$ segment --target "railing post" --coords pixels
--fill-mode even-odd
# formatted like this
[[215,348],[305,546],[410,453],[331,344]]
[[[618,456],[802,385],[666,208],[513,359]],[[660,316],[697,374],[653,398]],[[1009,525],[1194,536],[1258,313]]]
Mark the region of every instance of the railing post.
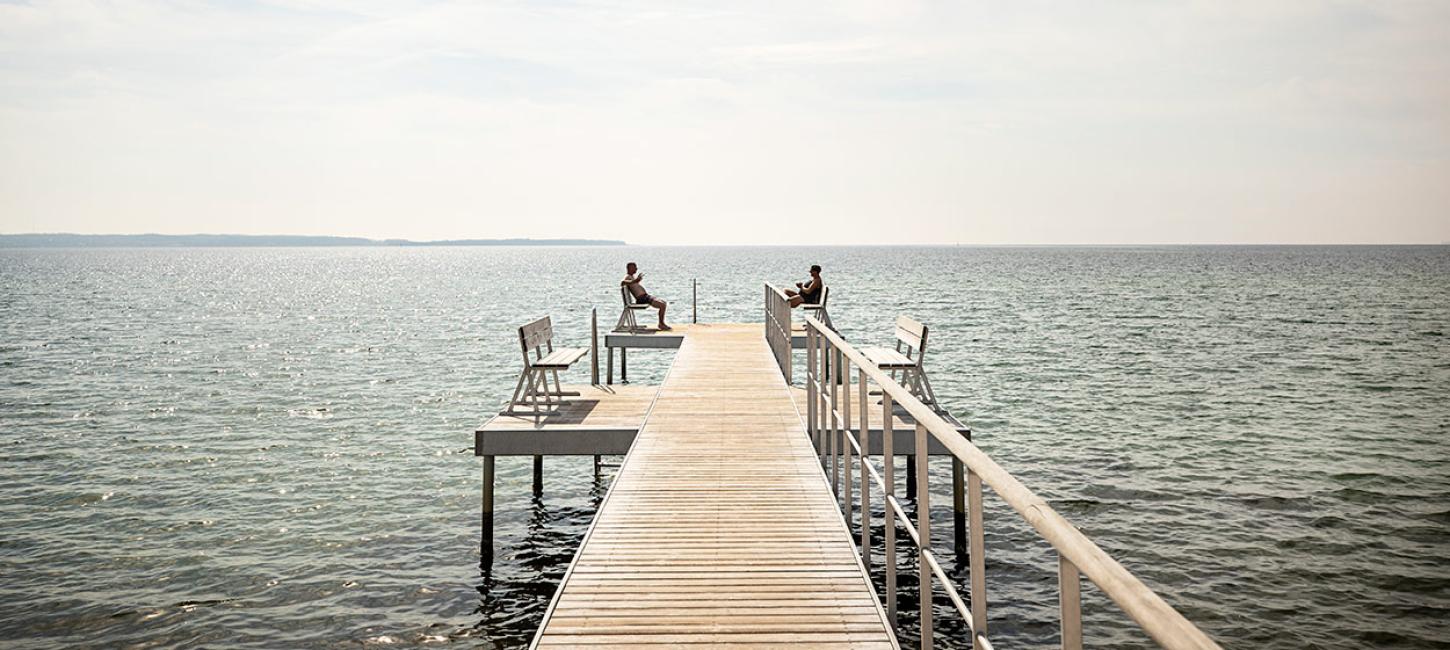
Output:
[[826,465],[826,455],[828,447],[827,434],[827,417],[825,404],[826,398],[826,386],[824,376],[826,353],[825,347],[826,341],[825,337],[816,332],[815,348],[816,352],[816,409],[818,442],[818,455],[824,469]]
[[971,586],[970,603],[977,634],[986,635],[988,630],[985,570],[985,553],[982,500],[982,480],[977,473],[967,468],[970,551],[969,565]]
[[869,441],[868,381],[865,368],[858,370],[860,412],[858,440],[860,449],[860,495],[861,503],[860,516],[861,538],[861,555],[864,566],[869,576],[871,560],[871,549],[870,532],[871,528],[870,489],[870,476],[868,472],[868,466],[870,454]]
[[814,341],[815,335],[813,330],[807,325],[806,330],[806,362],[805,369],[807,416],[807,430],[814,449],[817,443],[816,413],[814,375],[814,364],[815,356]]
[[1059,554],[1059,581],[1061,616],[1061,645],[1064,650],[1082,650],[1081,606],[1080,595],[1080,573],[1073,563]]
[[888,621],[894,631],[897,623],[897,579],[896,530],[895,510],[890,503],[895,493],[894,473],[893,410],[892,397],[883,390],[882,399],[883,425],[882,443],[883,455],[883,481],[885,488],[884,500],[885,506],[885,572]]
[[848,527],[848,532],[854,506],[853,495],[853,477],[852,448],[850,442],[852,424],[851,411],[851,377],[849,371],[849,360],[845,360],[844,355],[841,369],[843,373],[844,385],[841,402],[843,446],[843,464],[845,476],[845,492],[844,519]]
[[921,640],[919,645],[923,650],[929,650],[933,647],[932,616],[932,576],[927,557],[927,552],[930,548],[930,515],[928,470],[927,463],[929,456],[925,452],[928,441],[928,433],[924,425],[919,422],[915,426],[915,459],[918,478],[916,500],[919,544],[918,553]]
[[[830,389],[830,403],[826,413],[829,423],[829,428],[831,463],[831,481],[834,495],[838,500],[840,495],[839,482],[839,452],[838,448],[839,442],[837,410],[839,403],[839,386],[834,380],[829,381]],[[839,363],[839,350],[832,345],[828,347],[830,358],[834,356],[834,362]]]
[[697,279],[692,278],[692,323],[698,323],[697,314],[697,299],[698,295],[697,286]]
[[597,321],[597,308],[591,308],[591,384],[596,386],[599,385],[598,332]]

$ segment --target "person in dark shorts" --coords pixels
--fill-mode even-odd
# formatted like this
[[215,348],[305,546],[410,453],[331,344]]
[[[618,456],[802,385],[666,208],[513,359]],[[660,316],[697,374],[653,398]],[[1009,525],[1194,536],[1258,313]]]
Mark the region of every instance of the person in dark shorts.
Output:
[[820,274],[822,268],[818,265],[812,265],[809,270],[810,278],[806,283],[796,282],[797,290],[786,290],[785,292],[790,298],[790,306],[794,308],[802,304],[819,304],[824,286],[825,286]]
[[636,304],[648,304],[658,309],[658,330],[664,331],[672,329],[665,322],[666,302],[649,294],[642,286],[643,273],[638,271],[637,265],[633,262],[628,262],[626,268],[627,274],[620,284],[627,287]]

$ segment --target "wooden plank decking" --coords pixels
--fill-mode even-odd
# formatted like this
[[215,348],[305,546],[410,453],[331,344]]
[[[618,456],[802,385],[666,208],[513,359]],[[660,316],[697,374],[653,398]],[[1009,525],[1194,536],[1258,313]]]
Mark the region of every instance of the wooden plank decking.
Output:
[[760,325],[701,326],[691,328],[628,456],[556,594],[535,641],[542,648],[673,646],[730,648],[770,647],[897,648],[804,429],[800,412],[765,343]]

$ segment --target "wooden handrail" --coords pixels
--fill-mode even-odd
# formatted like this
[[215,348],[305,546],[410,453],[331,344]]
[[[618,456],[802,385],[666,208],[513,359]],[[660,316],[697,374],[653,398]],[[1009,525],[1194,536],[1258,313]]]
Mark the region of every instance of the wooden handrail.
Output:
[[[1029,489],[968,440],[930,406],[922,402],[907,388],[899,384],[832,330],[814,319],[805,319],[805,326],[812,335],[822,337],[846,363],[837,370],[842,373],[853,364],[886,394],[882,402],[899,404],[923,428],[1014,509],[1057,551],[1061,562],[1069,563],[1094,583],[1162,647],[1172,650],[1219,649],[1219,645],[1115,560]],[[808,382],[819,380],[808,371]],[[918,453],[925,454],[922,445],[917,446]],[[1076,601],[1075,591],[1070,596]]]
[[792,381],[791,373],[792,335],[791,309],[788,296],[780,289],[766,282],[765,287],[765,309],[766,315],[765,338],[787,383]]

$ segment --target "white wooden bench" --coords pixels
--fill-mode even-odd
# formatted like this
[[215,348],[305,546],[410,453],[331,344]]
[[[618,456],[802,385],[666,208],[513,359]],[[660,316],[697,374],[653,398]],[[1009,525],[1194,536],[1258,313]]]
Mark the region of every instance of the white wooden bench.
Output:
[[935,405],[936,401],[932,388],[925,374],[923,366],[928,334],[928,329],[924,324],[905,316],[899,316],[895,325],[896,349],[878,347],[866,348],[861,352],[882,370],[889,371],[894,379],[899,371],[901,375],[898,381],[911,390],[913,394],[925,404]]
[[638,325],[635,313],[637,311],[646,309],[652,306],[647,303],[637,303],[627,286],[620,285],[620,290],[623,306],[622,311],[614,331],[619,332],[625,331],[633,333],[643,329]]
[[[509,414],[530,413],[534,415],[542,415],[561,404],[564,396],[578,393],[566,393],[562,391],[558,374],[559,370],[566,370],[588,353],[585,348],[554,348],[552,344],[553,331],[550,317],[545,316],[518,329],[524,367],[505,413]],[[550,390],[548,379],[552,375],[555,388]],[[519,411],[518,406],[530,406],[531,410]]]
[[801,306],[806,316],[811,317],[815,317],[829,328],[834,330],[827,308],[828,299],[830,294],[830,285],[822,288],[819,304],[803,303]]

